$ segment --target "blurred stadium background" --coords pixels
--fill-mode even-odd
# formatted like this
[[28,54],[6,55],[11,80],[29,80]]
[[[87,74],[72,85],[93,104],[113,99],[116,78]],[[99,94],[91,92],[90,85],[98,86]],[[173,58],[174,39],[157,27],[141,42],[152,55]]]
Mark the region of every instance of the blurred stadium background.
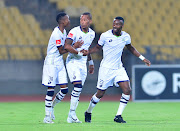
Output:
[[[125,18],[125,23],[124,30],[130,34],[132,39],[132,43],[137,49],[140,52],[152,62],[152,64],[180,64],[180,24],[178,24],[180,20],[180,0],[0,0],[0,63],[0,96],[11,95],[44,95],[47,91],[41,84],[42,69],[44,57],[46,56],[46,50],[49,38],[53,29],[57,24],[55,20],[56,14],[61,11],[65,11],[70,16],[71,24],[71,28],[75,26],[79,25],[79,18],[82,13],[88,11],[92,13],[93,19],[93,23],[91,27],[95,30],[96,34],[95,44],[96,44],[100,34],[105,31],[112,28],[112,21],[114,17],[121,16]],[[82,94],[87,95],[92,95],[96,90],[96,86],[99,63],[102,58],[102,52],[93,55],[93,59],[95,60],[95,74],[91,75],[88,75],[86,83],[84,88]],[[131,80],[132,77],[132,70],[131,72],[132,65],[139,64],[144,64],[137,58],[136,58],[125,49],[124,51],[123,58],[124,65]],[[110,88],[107,93],[109,95],[118,95],[121,91],[117,88]],[[71,84],[68,85],[72,88]]]

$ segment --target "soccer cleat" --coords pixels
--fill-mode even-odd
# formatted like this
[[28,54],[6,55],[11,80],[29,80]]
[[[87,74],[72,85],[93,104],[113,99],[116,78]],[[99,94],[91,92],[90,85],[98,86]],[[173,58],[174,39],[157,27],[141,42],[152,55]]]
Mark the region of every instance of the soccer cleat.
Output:
[[52,120],[55,120],[54,109],[53,107],[50,115]]
[[75,111],[70,111],[68,115],[67,122],[70,123],[82,123],[81,120],[80,122],[76,115]]
[[45,123],[51,124],[54,123],[51,119],[50,116],[45,116],[44,120],[42,121]]
[[121,115],[117,115],[116,117],[115,115],[114,121],[118,123],[126,123],[126,121],[124,121]]
[[85,122],[91,123],[91,113],[86,112],[84,113],[85,117]]

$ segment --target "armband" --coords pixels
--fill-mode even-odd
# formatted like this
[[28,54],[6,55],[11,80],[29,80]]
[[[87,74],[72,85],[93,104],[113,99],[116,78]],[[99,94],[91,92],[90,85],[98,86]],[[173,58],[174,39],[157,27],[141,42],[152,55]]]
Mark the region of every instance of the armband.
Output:
[[77,55],[82,56],[83,56],[83,53],[79,51]]
[[94,65],[94,64],[93,60],[88,61],[89,63],[89,65]]
[[145,58],[143,55],[140,55],[139,58],[140,59],[143,61]]

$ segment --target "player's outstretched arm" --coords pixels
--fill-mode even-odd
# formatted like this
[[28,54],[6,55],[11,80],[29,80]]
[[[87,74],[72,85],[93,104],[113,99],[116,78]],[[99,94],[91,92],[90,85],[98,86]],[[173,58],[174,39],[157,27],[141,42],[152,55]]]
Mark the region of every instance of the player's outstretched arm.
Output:
[[95,47],[91,48],[87,51],[83,51],[83,55],[85,56],[86,55],[95,53],[102,49],[102,46],[101,46],[97,44]]
[[151,64],[151,62],[139,53],[134,46],[131,45],[133,44],[130,44],[126,45],[127,49],[134,55],[137,57],[138,57],[148,66],[152,65]]

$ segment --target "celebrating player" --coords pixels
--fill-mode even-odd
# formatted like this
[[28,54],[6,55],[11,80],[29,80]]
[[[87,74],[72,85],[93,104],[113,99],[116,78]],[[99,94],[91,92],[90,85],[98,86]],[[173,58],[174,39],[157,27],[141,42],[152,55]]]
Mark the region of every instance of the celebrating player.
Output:
[[91,122],[91,114],[93,109],[103,96],[105,92],[108,87],[113,86],[113,82],[116,86],[120,86],[123,92],[121,97],[120,102],[119,108],[116,115],[114,119],[115,122],[122,123],[126,123],[121,116],[130,98],[130,94],[131,90],[129,82],[129,79],[121,61],[121,57],[123,50],[124,47],[126,46],[129,51],[133,54],[138,57],[148,66],[152,63],[143,56],[132,46],[131,41],[130,35],[124,31],[122,31],[122,29],[124,25],[124,19],[121,17],[116,17],[113,22],[113,29],[111,29],[101,34],[100,38],[97,45],[93,48],[90,49],[89,52],[85,52],[84,55],[90,54],[98,51],[103,48],[103,58],[100,65],[98,77],[97,88],[97,92],[93,95],[88,108],[85,113],[85,122]]
[[[87,69],[86,64],[87,60],[87,56],[83,56],[83,52],[86,52],[91,44],[95,36],[95,32],[90,28],[89,27],[92,22],[92,17],[90,13],[88,12],[84,13],[83,13],[80,18],[80,26],[74,27],[76,28],[71,29],[67,37],[65,44],[65,49],[69,51],[69,53],[66,60],[66,66],[68,74],[69,77],[71,82],[73,83],[74,87],[71,94],[71,100],[70,109],[67,120],[68,123],[81,123],[77,117],[75,112],[78,105],[79,101],[80,94],[82,90],[82,88],[86,79],[87,73]],[[93,74],[94,70],[94,65],[90,55],[88,55],[89,67],[89,73],[92,74]],[[79,40],[83,40],[84,43],[83,44],[81,47],[76,49],[72,48],[72,45]]]
[[[69,25],[70,21],[69,22],[69,17],[66,13],[62,12],[57,15],[56,20],[58,24],[57,28],[56,26],[50,37],[47,49],[47,55],[44,61],[43,72],[42,80],[42,84],[49,88],[47,88],[47,94],[45,98],[45,114],[44,123],[53,123],[55,122],[51,121],[55,119],[53,109],[54,106],[62,100],[67,93],[68,91],[67,82],[68,84],[66,71],[64,66],[63,57],[62,55],[67,52],[63,47],[67,36],[65,28],[66,27]],[[54,88],[56,85],[60,85],[60,90],[57,94],[53,102],[52,104],[52,100],[54,93]],[[75,43],[74,48],[78,48],[82,45],[82,41],[79,41]]]

